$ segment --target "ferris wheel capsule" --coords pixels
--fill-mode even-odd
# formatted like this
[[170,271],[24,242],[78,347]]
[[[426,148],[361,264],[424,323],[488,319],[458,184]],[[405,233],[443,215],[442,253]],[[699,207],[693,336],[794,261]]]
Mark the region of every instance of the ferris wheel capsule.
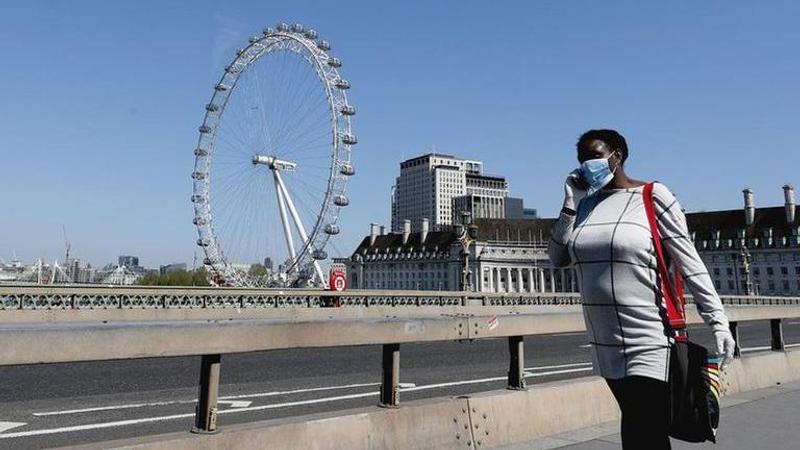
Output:
[[356,136],[352,134],[347,133],[342,135],[341,141],[346,144],[350,145],[354,145],[358,143]]
[[341,66],[342,64],[340,58],[330,57],[327,62],[329,66],[336,68],[342,67]]
[[345,115],[351,115],[349,116],[355,115],[356,111],[355,109],[356,108],[351,105],[344,105],[340,108],[340,112]]
[[349,200],[347,196],[343,194],[340,194],[334,198],[334,204],[341,207],[349,205]]
[[278,32],[285,32],[289,31],[289,25],[285,23],[279,23],[276,27]]
[[343,79],[339,79],[335,81],[335,86],[339,89],[345,90],[350,88],[350,84],[349,81]]
[[329,234],[330,235],[334,235],[339,234],[340,230],[339,226],[335,224],[327,224],[324,229],[325,233]]
[[340,173],[343,175],[347,176],[351,176],[355,174],[355,170],[353,166],[352,165],[348,163],[349,164],[342,164],[340,168]]
[[315,40],[318,36],[318,34],[315,30],[311,29],[309,29],[304,33],[305,37],[311,40]]
[[329,42],[325,40],[322,40],[318,42],[317,47],[321,50],[326,51],[330,50],[331,46]]
[[248,41],[252,44],[258,42],[260,38],[257,36],[251,36]]
[[314,250],[312,255],[315,260],[324,260],[328,258],[327,254],[324,250],[316,249],[318,250]]
[[302,33],[304,30],[304,28],[302,24],[296,23],[291,26],[291,31],[298,33]]
[[268,27],[263,29],[262,34],[266,36],[266,35],[270,35],[275,33],[275,29],[271,27]]

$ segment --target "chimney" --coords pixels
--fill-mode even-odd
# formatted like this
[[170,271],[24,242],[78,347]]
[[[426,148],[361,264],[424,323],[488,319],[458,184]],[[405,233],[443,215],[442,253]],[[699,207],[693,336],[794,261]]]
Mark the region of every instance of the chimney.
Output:
[[795,220],[795,215],[796,207],[794,187],[789,184],[785,184],[783,188],[785,200],[785,210],[787,223],[792,224]]
[[746,224],[748,226],[752,226],[754,222],[755,208],[754,198],[754,194],[753,189],[747,188],[743,190],[744,198],[744,208]]
[[426,241],[427,236],[429,231],[429,222],[428,218],[424,218],[422,219],[421,232],[421,242],[423,245]]
[[377,224],[375,223],[371,223],[370,226],[370,247],[374,245],[376,240],[377,234]]
[[403,223],[403,235],[402,244],[405,245],[408,241],[411,231],[411,222],[409,219],[405,219]]
[[381,236],[385,234],[385,225],[380,225],[380,234]]

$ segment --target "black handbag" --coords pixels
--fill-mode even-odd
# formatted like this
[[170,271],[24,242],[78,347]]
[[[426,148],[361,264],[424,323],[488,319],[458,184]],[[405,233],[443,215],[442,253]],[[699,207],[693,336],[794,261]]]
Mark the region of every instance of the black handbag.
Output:
[[716,433],[719,423],[719,401],[720,387],[719,358],[709,354],[706,348],[688,340],[685,317],[685,301],[683,294],[681,275],[677,266],[674,272],[674,289],[658,228],[652,194],[654,183],[648,183],[643,190],[645,209],[654,243],[661,288],[667,313],[666,332],[674,338],[670,348],[669,384],[670,394],[669,436],[688,442],[716,441]]

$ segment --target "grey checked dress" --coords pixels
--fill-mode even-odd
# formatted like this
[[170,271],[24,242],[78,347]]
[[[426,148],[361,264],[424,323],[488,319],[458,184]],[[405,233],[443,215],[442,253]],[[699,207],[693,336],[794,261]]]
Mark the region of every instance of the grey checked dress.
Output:
[[[573,264],[578,279],[595,374],[614,380],[635,374],[666,381],[668,376],[670,339],[665,332],[664,324],[666,313],[660,291],[655,252],[643,202],[642,187],[627,189],[604,189],[580,202],[575,217],[562,213],[554,228],[549,248],[550,259],[558,268]],[[689,236],[685,216],[678,201],[664,185],[656,183],[653,190],[655,209],[663,244],[668,257],[680,266],[685,285],[693,296],[700,316],[715,330],[728,330],[728,320],[707,270]]]

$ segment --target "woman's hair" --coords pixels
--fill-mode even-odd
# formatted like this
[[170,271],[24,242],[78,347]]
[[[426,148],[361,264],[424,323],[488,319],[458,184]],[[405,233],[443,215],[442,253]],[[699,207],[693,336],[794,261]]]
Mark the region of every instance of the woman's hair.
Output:
[[619,150],[622,158],[622,163],[624,163],[628,156],[628,147],[625,138],[618,132],[612,129],[593,129],[588,131],[587,131],[581,135],[576,145],[578,151],[589,142],[593,140],[599,140],[604,142],[613,150]]

